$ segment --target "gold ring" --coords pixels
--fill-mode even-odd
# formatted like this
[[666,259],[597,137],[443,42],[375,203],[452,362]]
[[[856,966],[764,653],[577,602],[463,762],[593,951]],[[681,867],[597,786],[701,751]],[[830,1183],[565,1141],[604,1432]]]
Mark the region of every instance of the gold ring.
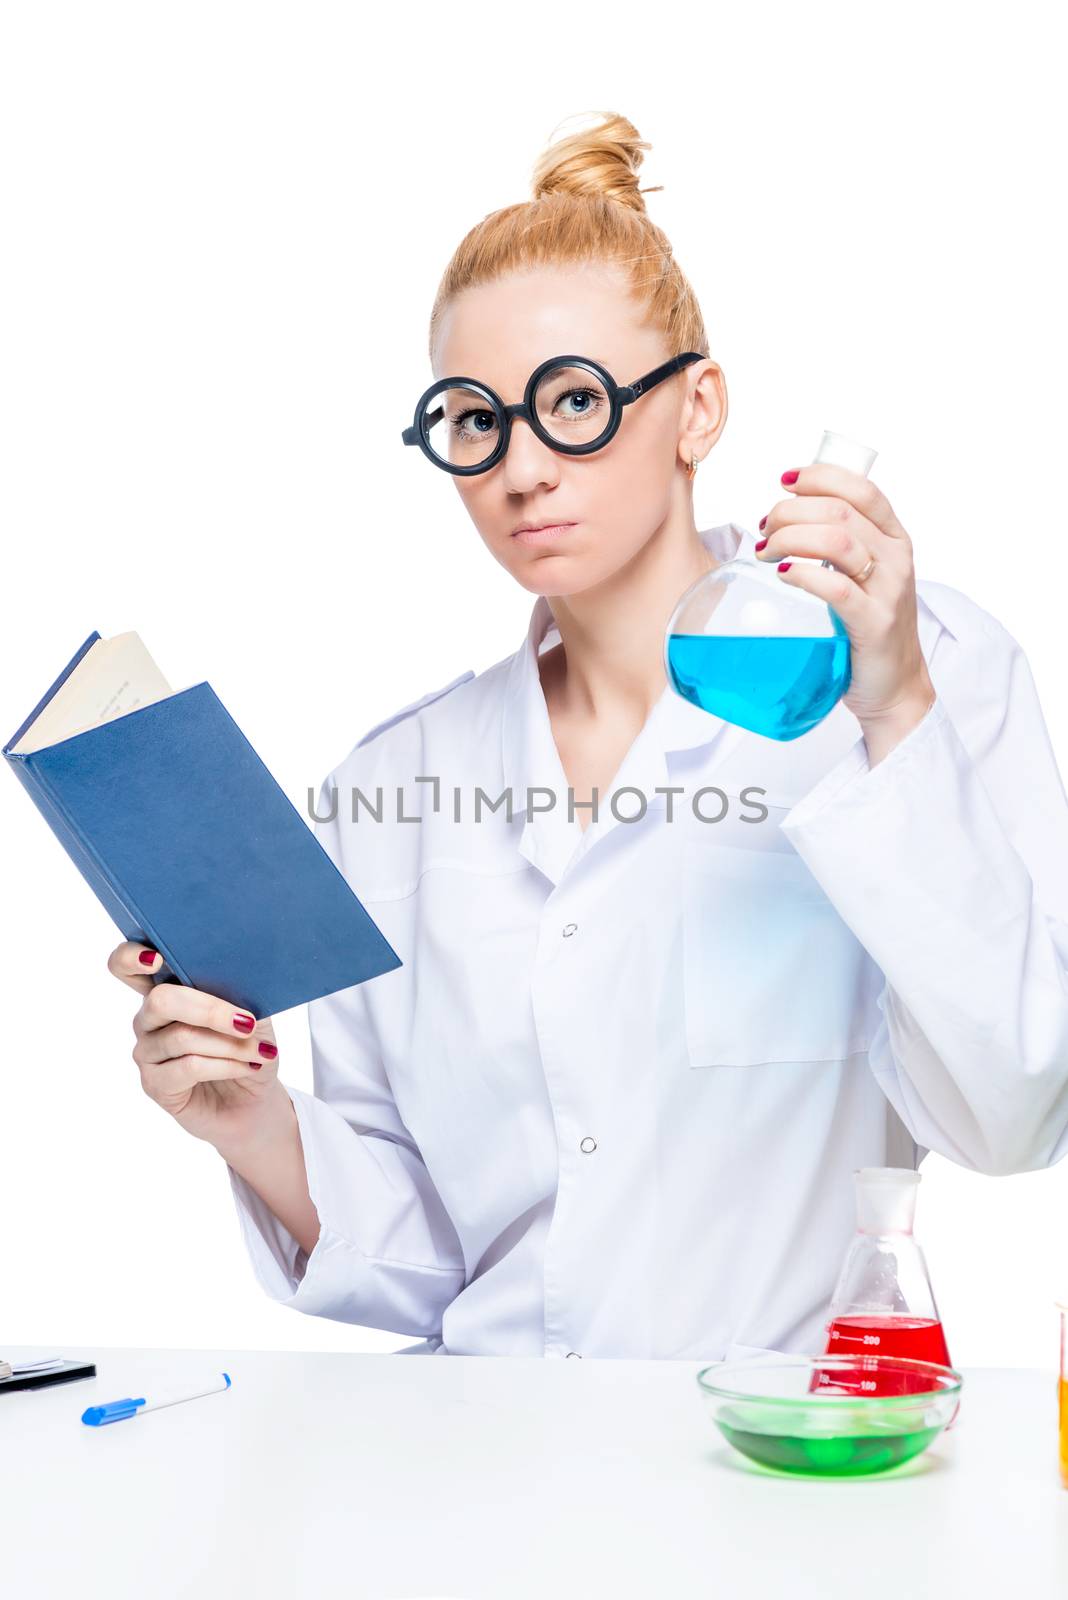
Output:
[[876,564],[876,558],[871,556],[861,571],[855,575],[854,581],[859,582],[865,581],[870,575]]

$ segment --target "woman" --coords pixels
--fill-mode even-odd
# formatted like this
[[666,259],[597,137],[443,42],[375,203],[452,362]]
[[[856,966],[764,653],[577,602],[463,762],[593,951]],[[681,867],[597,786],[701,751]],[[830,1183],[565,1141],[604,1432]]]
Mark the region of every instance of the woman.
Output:
[[[787,470],[758,540],[733,524],[697,531],[691,483],[726,424],[726,392],[692,292],[637,188],[644,145],[625,118],[552,145],[536,167],[534,200],[487,216],[462,242],[438,290],[429,340],[436,387],[406,438],[448,471],[488,551],[536,600],[521,648],[477,675],[471,670],[371,729],[321,785],[316,832],[404,962],[400,969],[310,1004],[315,1096],[281,1083],[271,1024],[187,987],[151,984],[152,951],[124,942],[110,956],[110,970],[143,993],[134,1052],[146,1093],[223,1156],[258,1281],[273,1299],[312,1314],[423,1337],[420,1352],[716,1359],[750,1349],[821,1350],[829,1298],[853,1224],[853,1170],[860,1165],[916,1165],[931,1148],[973,1170],[1000,1174],[1051,1165],[1068,1147],[1068,807],[1024,654],[998,622],[953,587],[915,580],[909,536],[876,484],[830,464]],[[741,547],[777,564],[782,580],[832,601],[850,633],[854,673],[846,699],[809,735],[782,744],[725,724],[674,694],[661,665],[664,627],[682,590]],[[635,386],[609,440],[610,382]],[[550,369],[560,354],[586,361],[567,373]]]

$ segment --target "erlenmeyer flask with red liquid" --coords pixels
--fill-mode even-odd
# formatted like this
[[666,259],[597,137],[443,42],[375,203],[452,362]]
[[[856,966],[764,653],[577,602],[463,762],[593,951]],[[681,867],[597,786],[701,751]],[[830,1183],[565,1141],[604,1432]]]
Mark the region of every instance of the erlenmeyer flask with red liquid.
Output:
[[893,1393],[892,1377],[864,1364],[861,1357],[884,1355],[952,1365],[923,1252],[912,1232],[920,1173],[910,1168],[872,1168],[856,1170],[857,1230],[847,1252],[831,1302],[824,1354],[858,1357],[855,1383],[848,1371],[827,1375],[816,1372],[811,1388],[826,1389],[833,1383],[836,1392]]

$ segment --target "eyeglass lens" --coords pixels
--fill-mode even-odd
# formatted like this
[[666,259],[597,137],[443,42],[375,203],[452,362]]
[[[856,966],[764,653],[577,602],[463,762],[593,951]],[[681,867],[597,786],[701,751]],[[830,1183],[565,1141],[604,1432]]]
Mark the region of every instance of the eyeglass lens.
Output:
[[[562,365],[551,368],[539,380],[532,403],[539,423],[549,437],[563,445],[588,445],[602,436],[610,428],[611,400],[599,378],[584,368]],[[428,444],[438,458],[456,467],[472,467],[484,462],[497,446],[500,431],[498,415],[483,396],[468,388],[459,386],[438,392],[429,402],[426,413],[425,432]]]

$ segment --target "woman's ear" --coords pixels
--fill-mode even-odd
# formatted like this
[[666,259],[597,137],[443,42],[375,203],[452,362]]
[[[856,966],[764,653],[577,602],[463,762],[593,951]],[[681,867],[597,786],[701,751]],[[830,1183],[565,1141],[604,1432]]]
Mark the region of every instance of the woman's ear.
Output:
[[725,379],[721,367],[714,361],[710,359],[690,369],[687,397],[683,407],[678,450],[680,459],[688,470],[693,456],[700,462],[717,441],[726,423],[728,407]]

